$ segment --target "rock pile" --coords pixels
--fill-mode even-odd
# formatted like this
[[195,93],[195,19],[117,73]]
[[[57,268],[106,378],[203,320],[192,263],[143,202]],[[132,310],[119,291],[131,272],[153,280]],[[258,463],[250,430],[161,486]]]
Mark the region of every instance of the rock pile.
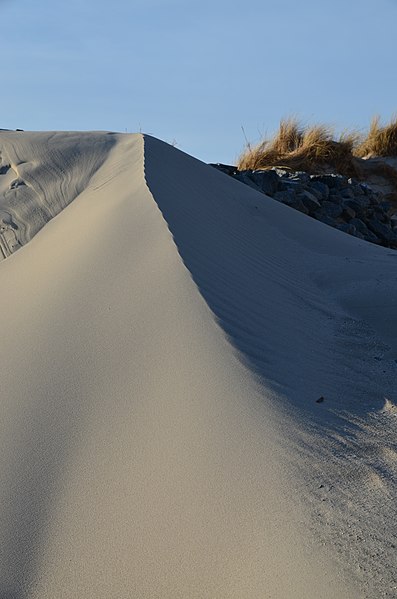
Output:
[[233,166],[218,164],[210,165],[257,190],[301,212],[349,234],[376,244],[397,249],[397,222],[393,216],[393,207],[384,195],[372,189],[366,184],[341,175],[331,174],[311,175],[305,172],[295,172],[274,167],[270,170],[239,171]]

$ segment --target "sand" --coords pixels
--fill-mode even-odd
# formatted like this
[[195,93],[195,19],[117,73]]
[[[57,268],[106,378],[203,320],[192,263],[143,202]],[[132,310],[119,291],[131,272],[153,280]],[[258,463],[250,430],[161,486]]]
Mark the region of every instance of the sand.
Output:
[[[7,232],[0,269],[1,303],[0,536],[0,597],[23,599],[108,598],[343,598],[397,596],[395,564],[396,488],[395,378],[397,367],[396,273],[397,253],[345,235],[265,197],[174,148],[149,136],[99,133],[0,133],[1,164],[10,165],[0,177],[0,204]],[[16,177],[23,182],[10,190]]]

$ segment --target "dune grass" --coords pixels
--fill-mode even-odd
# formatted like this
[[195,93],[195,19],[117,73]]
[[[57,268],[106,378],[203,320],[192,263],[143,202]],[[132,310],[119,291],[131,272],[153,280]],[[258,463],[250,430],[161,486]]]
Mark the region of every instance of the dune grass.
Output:
[[380,125],[380,117],[376,116],[372,120],[368,134],[354,149],[354,154],[359,157],[376,157],[397,156],[397,116],[393,117],[389,123],[383,126]]
[[282,120],[278,131],[272,139],[264,140],[253,147],[249,142],[238,160],[237,168],[241,170],[268,169],[275,166],[289,168],[293,170],[300,170],[312,173],[320,173],[331,168],[342,174],[353,176],[357,173],[352,149],[357,145],[359,136],[356,132],[342,134],[336,140],[332,128],[322,124],[308,127],[303,126],[295,119],[291,118]]

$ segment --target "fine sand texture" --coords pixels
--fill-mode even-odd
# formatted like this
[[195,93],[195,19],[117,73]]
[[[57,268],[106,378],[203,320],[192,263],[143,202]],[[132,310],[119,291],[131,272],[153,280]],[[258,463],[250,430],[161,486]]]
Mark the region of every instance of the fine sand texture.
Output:
[[334,599],[396,597],[397,448],[396,431],[397,315],[397,253],[345,235],[258,193],[210,167],[150,136],[101,133],[44,133],[0,132],[1,324],[0,485],[0,597],[6,599],[285,599]]

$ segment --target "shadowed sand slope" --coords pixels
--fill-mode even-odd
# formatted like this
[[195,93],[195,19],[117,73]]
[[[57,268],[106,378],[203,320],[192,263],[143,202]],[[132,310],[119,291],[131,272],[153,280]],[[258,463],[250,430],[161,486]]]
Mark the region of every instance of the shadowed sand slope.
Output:
[[[269,200],[151,137],[97,134],[94,165],[92,134],[80,134],[79,147],[87,148],[67,172],[62,194],[73,200],[26,245],[1,263],[1,344],[0,495],[0,596],[14,599],[93,598],[313,598],[377,597],[376,588],[391,592],[393,572],[387,574],[392,556],[390,530],[380,547],[375,528],[395,524],[385,516],[393,504],[393,448],[379,430],[391,430],[395,398],[389,393],[393,376],[396,327],[392,311],[395,286],[395,258],[388,251],[352,239]],[[351,525],[358,527],[370,496],[380,517],[367,521],[368,549],[378,551],[378,559],[340,540]],[[31,135],[18,137],[18,151],[29,165],[49,140]],[[317,496],[340,479],[335,498]],[[40,159],[45,172],[52,169],[51,152]],[[69,138],[59,133],[59,162]],[[365,440],[371,460],[353,444]],[[17,150],[7,139],[7,156]]]
[[283,419],[282,429],[285,448],[302,484],[298,495],[311,515],[310,524],[317,538],[331,548],[342,570],[346,565],[350,577],[355,578],[362,597],[393,596],[397,594],[395,547],[397,534],[396,519],[397,440],[395,431],[397,355],[397,253],[353,238],[309,218],[260,194],[153,138],[145,136],[145,172],[148,185],[167,222],[179,252],[199,289],[244,365],[256,375],[271,405]]

